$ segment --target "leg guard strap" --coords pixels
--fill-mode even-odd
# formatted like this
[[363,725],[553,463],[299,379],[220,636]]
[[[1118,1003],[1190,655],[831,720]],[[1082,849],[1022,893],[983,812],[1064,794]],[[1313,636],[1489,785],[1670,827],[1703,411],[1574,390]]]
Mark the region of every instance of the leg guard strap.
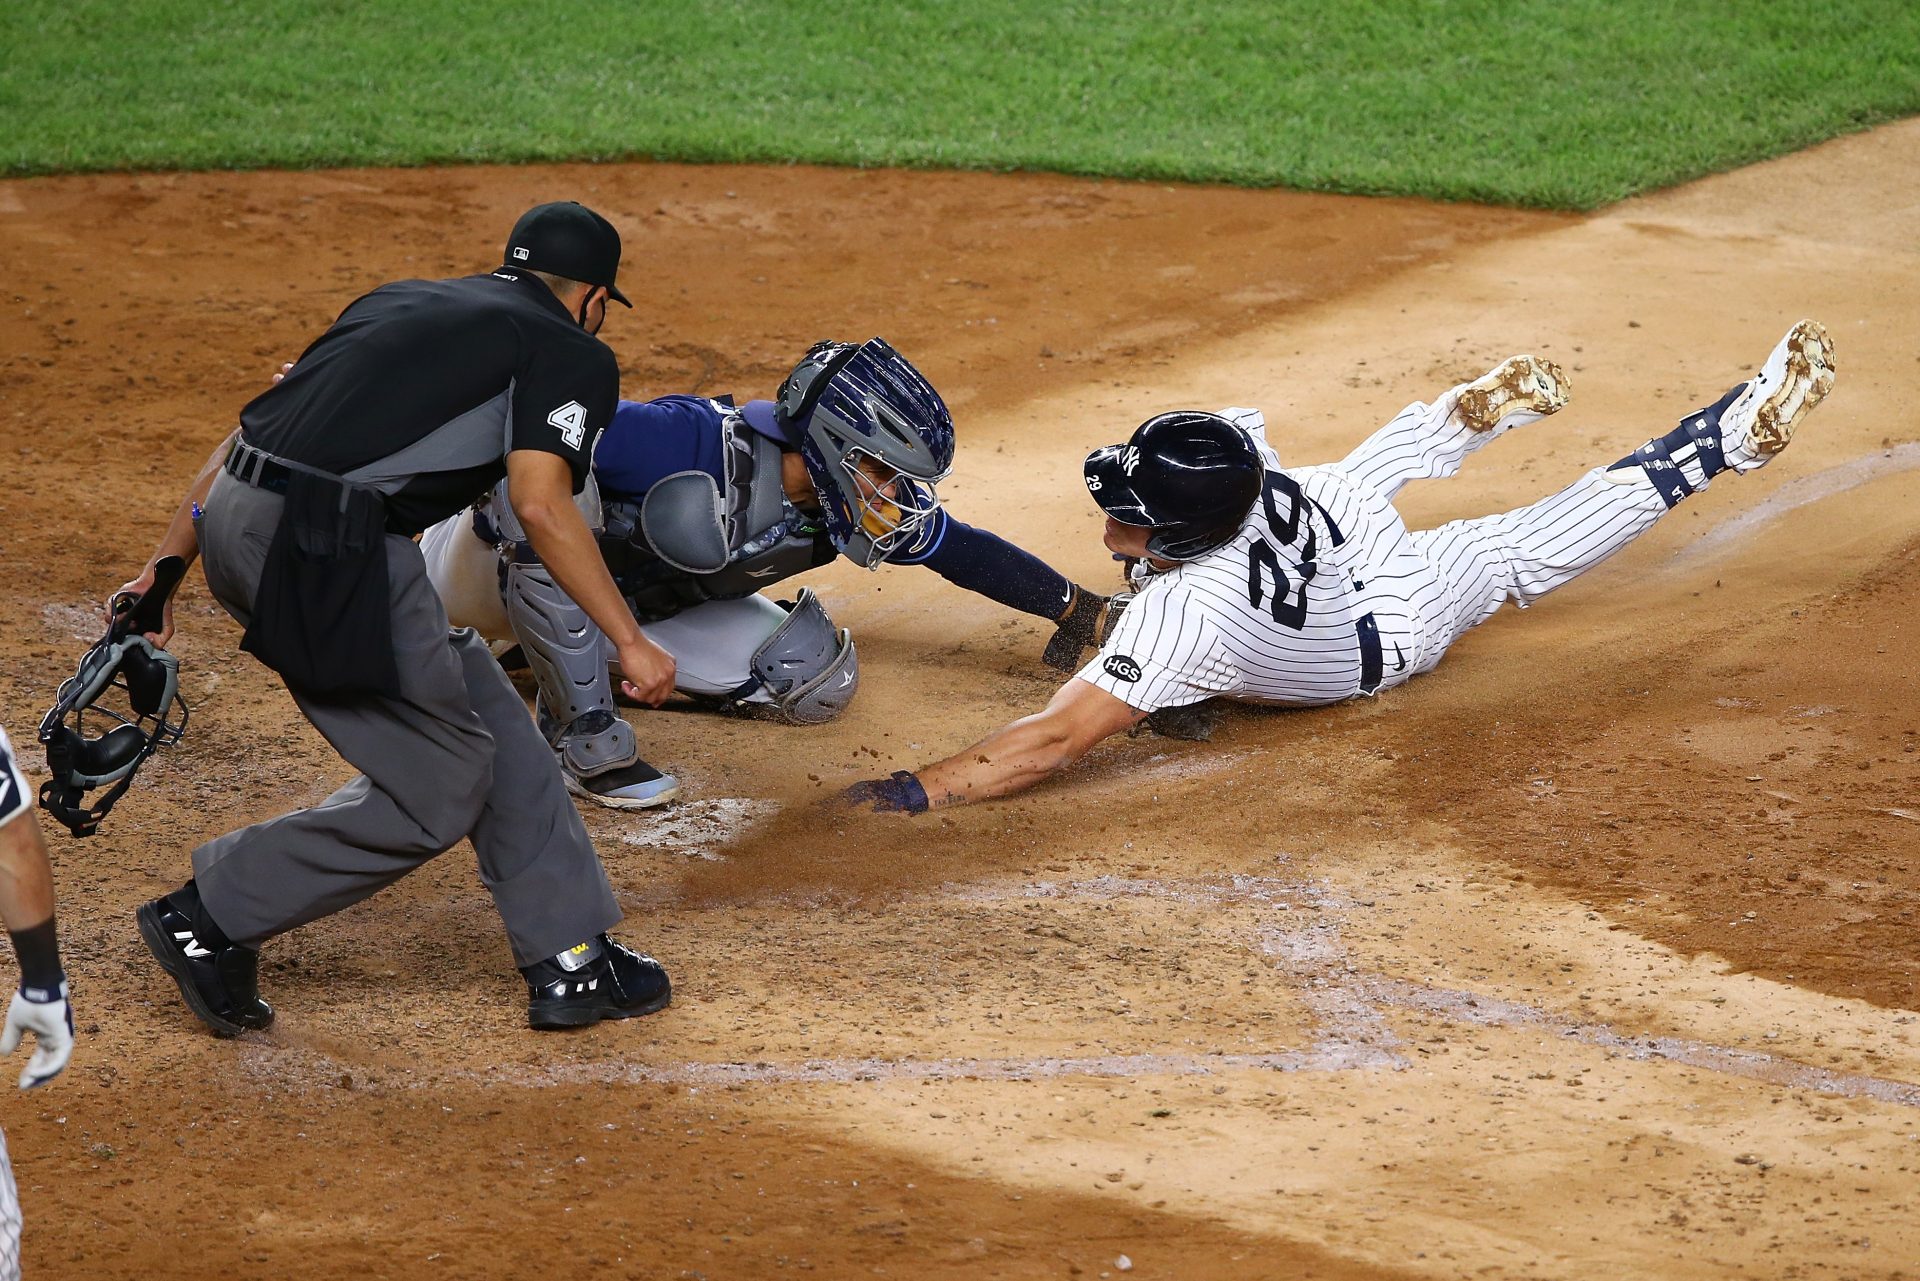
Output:
[[[1610,472],[1633,466],[1642,469],[1670,509],[1728,468],[1721,430],[1721,415],[1746,387],[1741,383],[1712,405],[1688,414],[1674,430],[1643,445],[1626,458],[1608,468]],[[1689,463],[1697,468],[1698,480],[1691,479],[1685,469]]]
[[1696,491],[1683,472],[1679,463],[1673,459],[1669,442],[1677,435],[1686,436],[1683,429],[1668,436],[1651,440],[1606,470],[1613,472],[1637,467],[1645,474],[1669,509]]

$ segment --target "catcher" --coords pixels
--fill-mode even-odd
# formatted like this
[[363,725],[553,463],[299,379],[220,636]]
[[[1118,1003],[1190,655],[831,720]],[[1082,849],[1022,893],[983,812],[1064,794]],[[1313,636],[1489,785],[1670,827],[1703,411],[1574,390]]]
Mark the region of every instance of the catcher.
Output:
[[[855,646],[808,587],[779,603],[756,592],[844,556],[860,566],[923,565],[965,589],[1058,624],[1045,660],[1068,672],[1094,634],[1107,599],[1076,587],[1033,555],[948,515],[935,490],[953,467],[954,431],[948,408],[916,368],[877,337],[863,344],[816,343],[782,383],[775,400],[744,404],[683,395],[619,404],[593,455],[594,492],[582,494],[582,510],[599,535],[602,557],[646,637],[674,657],[676,690],[712,709],[762,714],[796,724],[824,723],[844,711],[859,686]],[[601,633],[554,582],[497,494],[492,501],[429,528],[422,541],[430,575],[455,626],[470,625],[497,644],[515,640],[537,684],[536,715],[573,792],[605,806],[634,809],[662,804],[674,795],[677,782],[640,759],[632,729],[616,712],[609,677],[610,652]]]
[[878,810],[914,812],[1014,793],[1038,783],[1153,712],[1222,696],[1265,704],[1324,705],[1378,692],[1435,667],[1452,644],[1511,600],[1523,608],[1611,556],[1720,473],[1757,470],[1788,444],[1797,424],[1833,387],[1832,344],[1820,324],[1802,320],[1780,341],[1757,375],[1610,466],[1592,469],[1560,492],[1514,511],[1410,533],[1390,502],[1406,481],[1454,475],[1465,457],[1511,428],[1557,411],[1567,402],[1564,376],[1553,363],[1517,355],[1480,379],[1405,409],[1340,463],[1282,470],[1256,409],[1168,413],[1149,419],[1127,442],[1093,451],[1083,466],[1088,490],[1106,515],[1105,545],[1133,563],[1134,594],[1096,657],[1042,710],[935,764],[851,787],[845,798]]

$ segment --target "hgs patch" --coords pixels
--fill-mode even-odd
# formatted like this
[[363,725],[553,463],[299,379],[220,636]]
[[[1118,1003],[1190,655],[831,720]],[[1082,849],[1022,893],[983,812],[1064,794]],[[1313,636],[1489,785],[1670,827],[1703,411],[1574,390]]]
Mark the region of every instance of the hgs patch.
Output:
[[1108,658],[1103,665],[1103,669],[1110,675],[1119,680],[1131,683],[1139,680],[1143,674],[1140,665],[1128,656],[1115,655]]

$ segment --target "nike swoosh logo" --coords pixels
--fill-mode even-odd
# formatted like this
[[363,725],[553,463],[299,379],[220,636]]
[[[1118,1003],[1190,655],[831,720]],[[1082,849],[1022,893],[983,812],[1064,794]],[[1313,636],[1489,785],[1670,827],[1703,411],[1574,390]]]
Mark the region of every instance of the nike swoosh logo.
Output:
[[1396,664],[1394,669],[1396,674],[1405,670],[1406,664],[1400,645],[1394,644]]

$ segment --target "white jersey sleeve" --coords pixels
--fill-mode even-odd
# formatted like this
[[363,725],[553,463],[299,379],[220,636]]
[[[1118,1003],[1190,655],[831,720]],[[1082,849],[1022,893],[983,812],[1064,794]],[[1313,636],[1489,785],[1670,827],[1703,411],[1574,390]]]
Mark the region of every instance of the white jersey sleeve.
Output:
[[1148,581],[1123,611],[1105,645],[1077,675],[1143,713],[1194,703],[1234,689],[1236,674],[1221,645],[1215,623],[1186,583],[1170,577]]
[[1279,457],[1265,433],[1266,424],[1263,412],[1256,408],[1244,407],[1227,407],[1219,411],[1220,415],[1235,423],[1252,438],[1265,466],[1269,469],[1278,469],[1281,465]]
[[12,755],[12,745],[4,729],[0,727],[0,826],[4,826],[28,811],[32,806],[34,794]]

